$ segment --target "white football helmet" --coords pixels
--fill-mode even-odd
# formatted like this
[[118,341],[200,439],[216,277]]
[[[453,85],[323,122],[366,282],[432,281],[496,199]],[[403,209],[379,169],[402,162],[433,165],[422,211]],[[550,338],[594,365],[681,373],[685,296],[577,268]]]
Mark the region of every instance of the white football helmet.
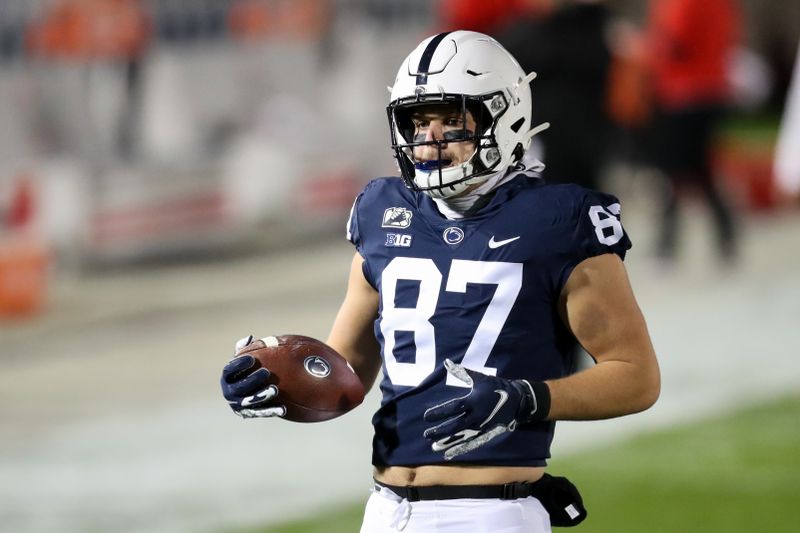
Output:
[[[545,123],[536,128],[531,127],[532,101],[529,84],[535,77],[535,73],[525,74],[516,60],[492,37],[472,31],[453,31],[432,36],[420,43],[402,63],[391,91],[390,103],[387,108],[393,148],[400,170],[407,186],[425,193],[434,198],[449,198],[462,193],[468,186],[486,181],[493,174],[503,171],[521,159],[533,136],[550,125]],[[437,103],[448,104],[461,110],[464,115],[462,134],[441,140],[425,141],[415,140],[411,112],[417,106],[429,106]],[[422,145],[436,145],[441,155],[442,145],[448,142],[473,141],[476,149],[467,161],[442,168],[441,164],[433,165],[428,162],[415,162],[412,148]],[[477,123],[477,132],[466,130],[466,110],[471,112]]]

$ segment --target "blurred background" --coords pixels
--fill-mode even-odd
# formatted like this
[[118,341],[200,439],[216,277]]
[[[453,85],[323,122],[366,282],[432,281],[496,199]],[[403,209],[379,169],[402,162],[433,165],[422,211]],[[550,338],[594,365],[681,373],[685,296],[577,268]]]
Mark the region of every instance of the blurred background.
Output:
[[[660,0],[642,1],[515,0],[0,0],[0,531],[240,531],[352,507],[357,515],[370,487],[370,415],[379,402],[374,390],[360,408],[331,423],[306,426],[281,422],[243,422],[231,414],[218,391],[218,374],[240,336],[295,332],[325,338],[343,293],[352,249],[343,237],[346,218],[356,193],[373,176],[395,175],[384,106],[399,63],[420,40],[439,31],[463,27],[492,34],[539,76],[533,83],[534,122],[551,121],[527,155],[545,161],[548,181],[579,183],[619,195],[634,247],[626,262],[661,360],[665,388],[655,409],[627,420],[561,424],[553,450],[563,471],[607,451],[606,471],[577,470],[571,475],[606,488],[618,476],[638,488],[648,478],[673,475],[669,486],[682,486],[711,457],[731,459],[718,471],[706,471],[708,505],[729,519],[715,523],[661,486],[639,489],[665,505],[652,510],[696,519],[662,531],[732,531],[762,529],[747,521],[745,509],[757,495],[767,498],[763,516],[792,516],[788,504],[799,494],[800,344],[800,148],[800,3],[795,0]],[[656,531],[651,515],[617,511],[620,502],[598,502],[600,516],[581,527],[600,532],[605,519],[620,531]],[[637,455],[618,445],[690,425],[701,441]],[[775,402],[781,406],[753,418],[777,422],[705,435],[701,429]],[[686,470],[651,473],[648,464],[682,464]],[[748,492],[725,493],[749,477]],[[332,531],[326,523],[292,531]],[[763,531],[790,531],[778,522]]]

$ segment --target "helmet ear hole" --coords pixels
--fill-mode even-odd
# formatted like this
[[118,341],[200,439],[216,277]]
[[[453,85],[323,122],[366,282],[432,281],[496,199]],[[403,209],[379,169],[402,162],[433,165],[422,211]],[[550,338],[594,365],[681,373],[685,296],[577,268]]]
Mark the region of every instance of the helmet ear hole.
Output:
[[510,126],[510,129],[516,133],[518,133],[520,129],[523,125],[525,122],[525,118],[521,117]]
[[[522,144],[518,143],[514,149],[512,153],[512,157],[511,159],[512,163],[518,162],[523,158],[524,154],[524,149]],[[519,120],[524,120],[523,118]]]

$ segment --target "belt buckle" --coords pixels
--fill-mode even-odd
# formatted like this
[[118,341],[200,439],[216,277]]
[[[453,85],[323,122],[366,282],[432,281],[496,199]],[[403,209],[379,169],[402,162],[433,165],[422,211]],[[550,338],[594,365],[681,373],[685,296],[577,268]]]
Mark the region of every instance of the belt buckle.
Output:
[[516,490],[517,486],[513,483],[507,483],[502,486],[502,494],[501,499],[506,500],[510,500],[517,499]]

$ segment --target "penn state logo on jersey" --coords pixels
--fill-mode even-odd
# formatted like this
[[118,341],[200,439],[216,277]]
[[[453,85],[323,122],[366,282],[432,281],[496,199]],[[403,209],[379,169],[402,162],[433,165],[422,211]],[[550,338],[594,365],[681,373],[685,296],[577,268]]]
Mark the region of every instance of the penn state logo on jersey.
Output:
[[463,241],[465,235],[463,230],[458,227],[452,226],[445,229],[442,234],[442,237],[445,242],[452,245],[458,244]]

